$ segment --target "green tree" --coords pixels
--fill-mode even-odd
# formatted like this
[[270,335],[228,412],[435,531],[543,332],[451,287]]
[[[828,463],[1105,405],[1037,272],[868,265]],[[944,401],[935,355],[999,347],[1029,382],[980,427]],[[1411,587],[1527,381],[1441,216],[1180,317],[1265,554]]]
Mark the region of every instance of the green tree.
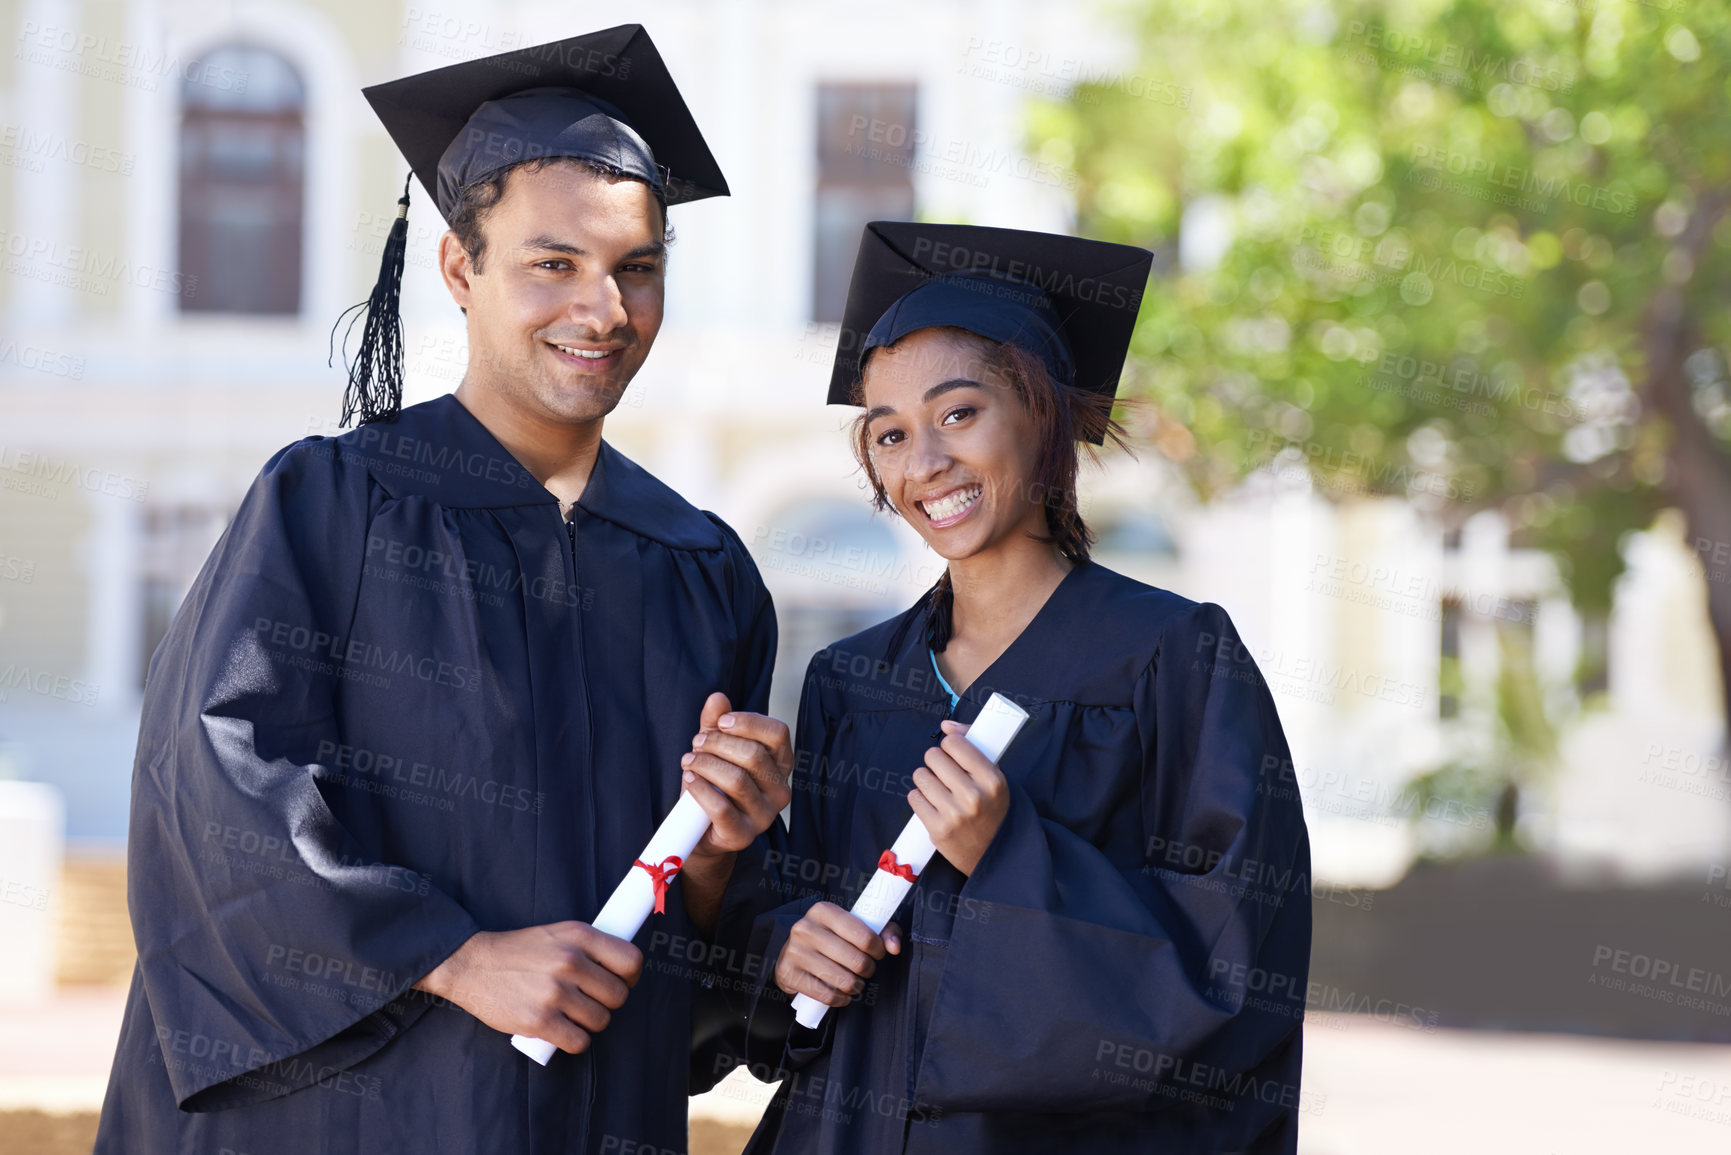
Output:
[[[1501,652],[1492,724],[1446,764],[1418,776],[1411,786],[1415,800],[1410,812],[1426,856],[1446,858],[1461,854],[1525,852],[1526,848],[1516,829],[1522,795],[1550,784],[1558,761],[1558,733],[1547,711],[1543,686],[1534,662],[1529,633],[1499,621],[1496,632]],[[1475,820],[1463,823],[1447,806],[1464,801]]]
[[1291,0],[1138,0],[1123,11],[1137,46],[1133,69],[1035,109],[1033,135],[1043,156],[1077,170],[1081,232],[1152,247],[1166,259],[1137,320],[1129,389],[1151,401],[1151,438],[1206,497],[1260,467],[1307,468],[1325,493],[1403,493],[1454,524],[1482,507],[1503,508],[1520,540],[1555,551],[1575,604],[1591,620],[1608,612],[1623,536],[1668,504],[1680,507],[1705,566],[1724,687],[1731,693],[1731,393],[1724,354],[1731,317],[1723,303],[1731,261],[1731,22],[1721,4],[1664,0],[1670,8],[1608,0],[1425,0],[1397,5]]

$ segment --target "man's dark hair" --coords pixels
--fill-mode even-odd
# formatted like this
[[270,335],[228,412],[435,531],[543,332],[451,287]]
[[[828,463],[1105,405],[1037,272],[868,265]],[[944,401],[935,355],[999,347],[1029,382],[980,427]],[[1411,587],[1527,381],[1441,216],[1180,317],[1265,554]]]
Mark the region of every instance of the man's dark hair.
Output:
[[[503,197],[509,176],[520,170],[535,172],[551,165],[570,165],[585,169],[599,178],[611,181],[640,179],[603,163],[582,158],[565,156],[545,156],[523,160],[460,188],[449,222],[476,273],[481,272],[485,243],[482,226],[487,216]],[[673,228],[668,220],[666,200],[659,193],[656,197],[663,218],[663,242],[670,245],[674,239]]]

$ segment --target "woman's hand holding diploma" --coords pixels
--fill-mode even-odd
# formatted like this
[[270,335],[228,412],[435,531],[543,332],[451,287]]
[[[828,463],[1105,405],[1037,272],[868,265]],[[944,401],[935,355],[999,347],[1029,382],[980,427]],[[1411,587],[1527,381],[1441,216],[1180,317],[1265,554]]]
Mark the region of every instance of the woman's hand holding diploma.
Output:
[[[848,913],[820,903],[797,922],[775,966],[778,985],[794,996],[792,1003],[798,1023],[811,1029],[819,1025],[828,1007],[843,1005],[856,995],[888,947],[878,937],[879,927],[887,939],[894,931],[899,954],[899,929],[887,921],[937,851],[959,855],[951,862],[971,875],[1008,813],[1008,785],[996,763],[1029,716],[1026,711],[995,691],[970,726],[945,719],[943,746],[927,749],[926,765],[915,773],[916,788],[909,796],[915,811],[893,846],[880,856],[878,867]],[[934,819],[944,832],[941,839],[925,825]]]
[[[915,814],[922,820],[937,850],[964,874],[971,874],[1009,811],[1008,783],[995,763],[965,738],[968,726],[946,718],[940,725],[946,734],[940,746],[927,749],[925,764],[912,775],[917,788],[907,795]],[[815,904],[794,926],[776,965],[776,984],[789,995],[805,995],[828,1006],[845,1006],[860,994],[884,954],[900,954],[901,930],[891,921],[880,936],[857,916],[829,902]]]
[[[917,787],[907,796],[915,814],[921,818],[939,852],[965,874],[971,874],[1009,811],[1008,784],[996,764],[966,739],[967,725],[947,719],[940,724],[946,735],[940,746],[927,749],[925,764],[912,775]],[[794,927],[776,965],[777,986],[790,995],[804,994],[828,1006],[843,1006],[862,993],[880,958],[901,952],[901,929],[890,922],[880,936],[856,916],[829,902],[815,904]]]
[[995,763],[965,738],[968,726],[947,718],[939,724],[946,734],[940,745],[926,750],[925,763],[912,774],[916,788],[907,795],[910,805],[925,826],[936,849],[964,875],[971,875],[1008,814],[1010,800],[1006,779]]
[[805,995],[829,1006],[845,1006],[864,991],[865,981],[875,972],[876,960],[901,951],[901,930],[894,921],[886,925],[881,936],[853,914],[831,903],[821,902],[816,904],[795,924],[777,961],[774,978],[778,986],[789,995]]

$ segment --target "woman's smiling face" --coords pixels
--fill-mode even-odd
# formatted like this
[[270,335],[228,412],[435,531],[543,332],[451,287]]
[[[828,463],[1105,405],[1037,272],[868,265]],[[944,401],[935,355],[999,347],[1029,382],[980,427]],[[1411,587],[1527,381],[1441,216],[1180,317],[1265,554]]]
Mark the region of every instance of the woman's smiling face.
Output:
[[861,384],[867,410],[865,439],[872,467],[893,507],[941,557],[954,561],[993,548],[1017,532],[1045,532],[1043,508],[1033,495],[1039,440],[1027,407],[1004,375],[990,366],[983,340],[958,329],[931,328],[914,331],[893,345],[870,352]]

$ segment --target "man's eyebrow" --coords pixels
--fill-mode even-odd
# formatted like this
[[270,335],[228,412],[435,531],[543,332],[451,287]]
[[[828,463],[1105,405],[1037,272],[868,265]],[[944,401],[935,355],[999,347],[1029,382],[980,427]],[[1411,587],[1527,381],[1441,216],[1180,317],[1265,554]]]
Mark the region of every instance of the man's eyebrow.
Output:
[[[552,251],[575,257],[586,257],[590,255],[587,250],[551,235],[544,234],[528,239],[517,247],[521,251]],[[639,260],[650,257],[657,258],[663,257],[667,250],[664,242],[654,241],[638,247],[625,254],[622,260]]]
[[526,240],[517,247],[522,251],[552,251],[579,257],[588,255],[587,251],[578,246],[547,234],[543,234]]
[[[973,379],[957,377],[935,384],[925,391],[922,401],[929,402],[946,393],[959,388],[970,387],[985,388],[984,384]],[[895,414],[894,407],[881,405],[868,410],[864,421],[868,425],[877,418]]]

